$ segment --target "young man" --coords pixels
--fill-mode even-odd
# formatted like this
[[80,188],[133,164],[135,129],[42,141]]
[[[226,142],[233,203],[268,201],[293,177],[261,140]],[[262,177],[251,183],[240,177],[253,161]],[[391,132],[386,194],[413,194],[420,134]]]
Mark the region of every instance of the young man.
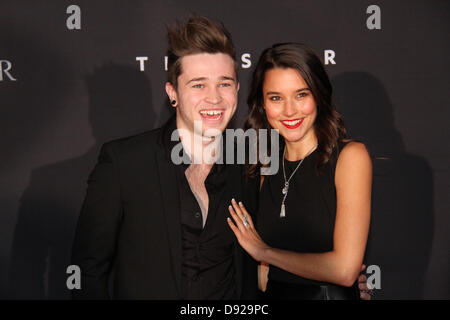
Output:
[[[234,47],[226,30],[205,18],[192,18],[185,24],[169,30],[169,66],[166,90],[176,114],[164,127],[131,137],[106,143],[101,149],[98,163],[89,178],[87,193],[79,219],[73,249],[73,263],[80,267],[82,276],[81,289],[73,292],[75,298],[109,299],[108,277],[114,267],[114,298],[123,299],[236,299],[243,296],[252,298],[251,291],[257,288],[256,268],[247,269],[245,261],[248,257],[237,244],[234,236],[226,223],[229,202],[233,197],[251,205],[256,203],[257,184],[242,179],[243,166],[200,163],[175,165],[171,158],[176,141],[171,141],[172,132],[178,128],[188,155],[193,158],[191,145],[184,142],[201,138],[214,130],[222,133],[236,110],[239,85],[237,77]],[[194,121],[200,121],[203,129],[195,129]]]
[[244,169],[242,165],[196,162],[189,164],[174,164],[172,151],[177,143],[170,138],[177,128],[186,153],[192,161],[206,154],[196,152],[192,141],[200,141],[204,148],[223,131],[236,110],[239,86],[234,46],[227,30],[205,18],[197,17],[169,30],[169,60],[167,94],[177,114],[163,127],[138,135],[106,143],[101,149],[98,163],[89,177],[87,193],[79,219],[74,243],[72,263],[80,267],[82,276],[81,289],[72,291],[74,298],[89,299],[109,299],[108,278],[114,268],[113,299],[223,299],[256,298],[257,287],[256,264],[240,247],[226,221],[229,214],[227,209],[231,199],[242,200],[251,213],[256,211],[259,181],[243,179]]

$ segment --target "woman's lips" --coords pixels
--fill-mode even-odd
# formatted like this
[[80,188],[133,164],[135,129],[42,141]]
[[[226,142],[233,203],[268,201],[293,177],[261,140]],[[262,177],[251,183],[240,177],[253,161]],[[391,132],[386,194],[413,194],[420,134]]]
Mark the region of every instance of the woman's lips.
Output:
[[300,126],[302,123],[304,119],[305,118],[300,118],[302,119],[283,120],[281,122],[286,128],[290,129],[294,129]]

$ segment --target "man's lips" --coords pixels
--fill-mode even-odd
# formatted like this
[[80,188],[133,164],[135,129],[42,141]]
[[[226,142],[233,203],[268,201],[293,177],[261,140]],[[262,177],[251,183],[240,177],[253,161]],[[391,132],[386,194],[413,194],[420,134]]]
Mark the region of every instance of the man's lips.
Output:
[[223,117],[225,110],[223,109],[203,109],[205,110],[200,110],[199,112],[202,118],[202,119],[209,120],[221,120]]
[[300,126],[302,123],[304,119],[305,118],[296,118],[298,119],[281,120],[281,123],[286,127],[289,129],[294,129]]

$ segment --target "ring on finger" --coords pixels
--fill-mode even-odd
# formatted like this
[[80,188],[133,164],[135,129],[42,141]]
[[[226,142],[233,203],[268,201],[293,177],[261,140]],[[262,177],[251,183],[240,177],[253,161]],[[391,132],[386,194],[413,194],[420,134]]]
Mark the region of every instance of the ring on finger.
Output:
[[243,215],[243,224],[247,229],[249,226],[248,220],[246,215]]

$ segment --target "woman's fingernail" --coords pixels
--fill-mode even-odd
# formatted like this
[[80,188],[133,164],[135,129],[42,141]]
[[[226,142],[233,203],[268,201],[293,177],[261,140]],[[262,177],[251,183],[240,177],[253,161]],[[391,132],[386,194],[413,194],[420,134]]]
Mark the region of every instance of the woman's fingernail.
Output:
[[239,205],[242,206],[243,206],[242,202],[239,202]]
[[236,203],[235,199],[233,197],[231,201],[234,203]]

